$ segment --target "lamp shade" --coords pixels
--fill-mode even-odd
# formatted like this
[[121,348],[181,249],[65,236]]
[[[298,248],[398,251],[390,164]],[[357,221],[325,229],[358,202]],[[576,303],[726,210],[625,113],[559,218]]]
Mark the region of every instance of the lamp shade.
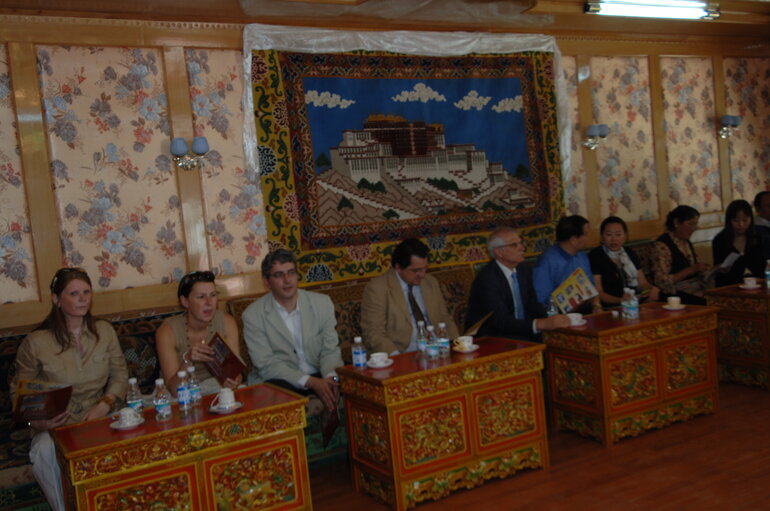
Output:
[[192,144],[192,152],[197,155],[202,155],[206,154],[209,150],[209,146],[206,138],[201,136],[199,137],[194,137]]
[[730,116],[731,118],[732,125],[733,127],[737,127],[741,124],[742,118],[739,116]]
[[170,151],[172,155],[179,157],[183,156],[187,153],[188,149],[186,141],[182,138],[172,138],[171,144]]
[[608,125],[604,124],[599,124],[601,125],[598,125],[599,136],[603,138],[608,136],[610,131]]
[[589,125],[587,129],[586,133],[588,137],[595,137],[599,136],[599,125]]

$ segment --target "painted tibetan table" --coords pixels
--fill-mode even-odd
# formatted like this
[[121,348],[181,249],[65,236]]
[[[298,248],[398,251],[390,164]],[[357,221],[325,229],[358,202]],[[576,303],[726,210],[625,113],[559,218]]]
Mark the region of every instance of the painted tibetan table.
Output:
[[715,350],[715,335],[717,323],[717,308],[691,305],[676,311],[667,310],[661,302],[641,305],[639,319],[625,320],[614,316],[609,312],[587,316],[585,325],[543,333],[547,348],[547,370],[551,401],[551,416],[557,429],[571,430],[596,439],[607,446],[627,437],[638,436],[646,431],[689,419],[701,414],[714,413],[718,407],[718,386]]
[[717,355],[719,366],[719,376],[721,381],[731,381],[770,389],[770,291],[761,280],[760,287],[752,290],[744,289],[739,285],[728,286],[709,290],[707,294],[708,304],[719,308],[717,331]]
[[355,488],[400,511],[410,508],[423,501],[441,498],[460,488],[473,488],[490,479],[508,477],[521,470],[548,466],[549,462],[541,375],[543,345],[521,341],[480,337],[477,351],[468,354],[452,353],[451,359],[428,361],[413,353],[394,356],[392,366],[381,369],[358,369],[348,366],[338,369],[342,390],[346,397],[349,445]]
[[182,418],[174,404],[173,419],[163,423],[155,421],[154,409],[144,410],[145,423],[134,429],[125,431],[112,430],[108,418],[59,428],[53,431],[69,509],[94,510],[138,509],[179,509],[209,511],[219,509],[312,509],[303,431],[305,424],[305,398],[270,385],[264,384],[236,390],[236,399],[244,405],[230,415],[218,415],[208,411],[212,396],[205,396],[201,405]]

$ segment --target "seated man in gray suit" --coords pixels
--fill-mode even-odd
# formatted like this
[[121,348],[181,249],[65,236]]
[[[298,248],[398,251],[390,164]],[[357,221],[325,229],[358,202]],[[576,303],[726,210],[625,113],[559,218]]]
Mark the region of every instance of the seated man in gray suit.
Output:
[[401,242],[393,251],[391,268],[385,273],[371,280],[364,290],[361,308],[361,323],[364,342],[370,351],[394,354],[416,350],[417,321],[422,320],[425,324],[437,327],[440,322],[446,323],[449,338],[453,339],[458,336],[458,330],[452,317],[449,313],[437,280],[427,273],[429,248],[418,239],[412,238]]
[[259,374],[259,379],[305,395],[316,394],[328,410],[336,410],[339,395],[335,369],[343,365],[340,352],[333,304],[328,296],[298,289],[298,277],[294,253],[284,249],[279,249],[268,254],[262,262],[262,275],[264,283],[270,292],[250,305],[243,313],[244,336],[250,357]]

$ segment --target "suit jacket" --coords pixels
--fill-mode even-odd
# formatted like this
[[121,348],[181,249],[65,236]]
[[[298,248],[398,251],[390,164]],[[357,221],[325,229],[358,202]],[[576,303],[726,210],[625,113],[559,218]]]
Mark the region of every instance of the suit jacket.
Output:
[[[364,343],[370,351],[391,353],[397,350],[403,352],[409,347],[413,329],[409,307],[395,270],[391,268],[385,273],[371,280],[364,290],[361,309],[361,323]],[[447,308],[438,281],[428,273],[421,283],[420,289],[428,317],[434,326],[443,321],[447,326],[447,330],[450,340],[459,335],[457,327]]]
[[[294,339],[279,312],[271,293],[267,294],[250,305],[243,313],[244,336],[250,357],[258,373],[258,381],[281,379],[294,384],[306,374],[299,370],[299,359],[295,349]],[[298,300],[302,329],[302,340],[307,361],[320,369],[320,375],[325,376],[343,365],[339,348],[339,341],[336,330],[336,320],[333,305],[329,297],[323,294],[300,290]]]
[[493,312],[480,328],[478,335],[524,338],[531,340],[539,340],[539,335],[534,333],[532,326],[534,319],[546,316],[544,308],[538,301],[533,285],[532,272],[530,266],[525,263],[520,264],[516,267],[520,291],[524,308],[524,319],[518,321],[515,317],[515,308],[510,283],[494,259],[481,269],[474,280],[471,290],[465,328],[467,329],[487,314]]

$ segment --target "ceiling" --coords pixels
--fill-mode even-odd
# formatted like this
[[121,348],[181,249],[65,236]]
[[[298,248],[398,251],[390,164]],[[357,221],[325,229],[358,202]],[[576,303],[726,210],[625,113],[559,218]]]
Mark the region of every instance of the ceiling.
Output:
[[0,14],[21,14],[235,23],[264,23],[342,28],[379,29],[466,30],[498,32],[537,32],[557,35],[604,34],[630,36],[637,34],[668,36],[710,36],[770,39],[770,0],[723,0],[719,3],[722,14],[718,20],[675,21],[601,17],[582,13],[585,0],[271,0],[0,0]]

